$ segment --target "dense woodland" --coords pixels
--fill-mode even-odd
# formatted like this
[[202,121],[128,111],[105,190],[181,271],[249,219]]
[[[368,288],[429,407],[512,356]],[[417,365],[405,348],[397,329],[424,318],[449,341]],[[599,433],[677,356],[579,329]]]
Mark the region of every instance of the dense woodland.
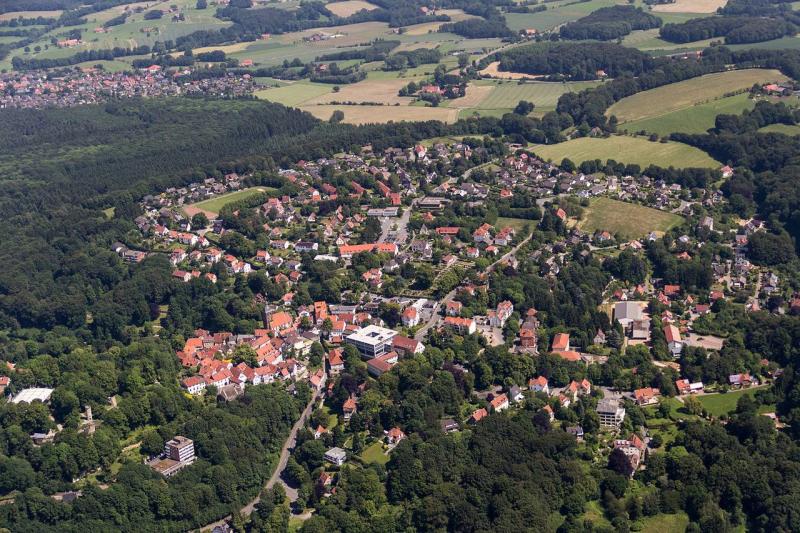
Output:
[[631,5],[618,5],[599,9],[584,17],[561,27],[560,32],[561,37],[566,39],[581,40],[591,39],[596,40],[608,40],[617,39],[629,34],[632,30],[643,30],[661,27],[661,19]]

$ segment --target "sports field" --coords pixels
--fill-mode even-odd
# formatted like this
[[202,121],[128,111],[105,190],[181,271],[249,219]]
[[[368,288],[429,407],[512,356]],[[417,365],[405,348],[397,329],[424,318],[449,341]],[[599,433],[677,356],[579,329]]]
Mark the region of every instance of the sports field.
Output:
[[720,114],[739,114],[746,109],[752,109],[756,103],[746,93],[729,97],[721,98],[707,103],[695,105],[676,111],[655,117],[623,123],[619,128],[631,132],[638,132],[643,130],[649,133],[655,133],[662,136],[675,132],[692,133],[703,133],[710,128],[714,127],[716,116]]
[[194,204],[186,206],[184,210],[188,216],[192,216],[198,212],[202,212],[215,217],[224,206],[230,203],[242,200],[253,196],[257,194],[274,190],[268,187],[254,187],[217,196]]
[[621,100],[610,107],[606,113],[607,116],[615,115],[621,123],[660,116],[698,104],[707,102],[732,92],[750,88],[753,84],[782,81],[788,79],[777,70],[767,69],[745,69],[711,74],[671,84],[635,94]]
[[344,122],[354,124],[383,123],[389,122],[438,120],[449,123],[456,122],[460,110],[440,107],[405,106],[335,105],[307,105],[300,108],[323,120],[328,120],[335,110],[341,110],[344,114]]
[[624,163],[637,164],[645,168],[651,164],[666,168],[671,166],[683,168],[691,167],[716,168],[722,165],[700,149],[676,142],[652,142],[640,137],[620,136],[612,136],[608,138],[580,138],[557,144],[536,146],[532,149],[539,157],[559,163],[566,157],[578,165],[584,161],[597,159],[604,161],[611,159]]
[[623,240],[638,239],[654,231],[662,233],[680,224],[684,220],[680,216],[670,213],[639,205],[615,200],[603,197],[591,199],[590,207],[584,209],[584,215],[578,226],[584,231],[590,232],[607,230],[613,235],[619,234]]

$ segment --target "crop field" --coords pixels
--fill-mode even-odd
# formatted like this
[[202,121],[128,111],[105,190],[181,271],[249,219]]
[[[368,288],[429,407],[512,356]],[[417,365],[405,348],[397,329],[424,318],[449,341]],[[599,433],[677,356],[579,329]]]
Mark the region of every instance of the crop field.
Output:
[[622,3],[614,0],[590,0],[586,2],[578,2],[570,1],[547,3],[548,9],[544,12],[506,15],[507,26],[515,32],[521,29],[532,28],[540,31],[546,31],[566,23],[579,19],[600,8]]
[[624,37],[622,44],[625,46],[642,50],[668,50],[691,49],[701,49],[709,46],[714,39],[710,39],[686,43],[672,43],[659,38],[659,28],[635,31]]
[[323,84],[317,84],[309,82],[297,82],[292,84],[281,87],[266,89],[256,92],[255,96],[259,98],[288,106],[296,106],[304,102],[331,92],[333,88],[331,85]]
[[407,105],[412,101],[412,97],[398,97],[398,91],[410,81],[406,79],[400,78],[399,79],[365,80],[357,83],[340,86],[339,92],[328,92],[307,101],[308,104],[326,104],[336,102],[378,103],[392,105],[396,103]]
[[579,224],[580,229],[587,232],[607,230],[613,235],[619,234],[625,240],[640,238],[653,231],[662,233],[680,224],[684,220],[680,216],[670,213],[639,205],[602,197],[592,199],[589,207],[584,209],[584,217]]
[[233,202],[242,200],[263,192],[267,192],[274,189],[267,187],[255,187],[225,194],[187,206],[183,209],[190,217],[199,212],[204,212],[216,216],[223,207],[228,204]]
[[717,9],[724,6],[728,0],[676,0],[675,2],[667,4],[654,5],[652,9],[655,12],[665,12],[670,13],[674,12],[691,13],[715,13]]
[[337,16],[342,17],[348,17],[362,10],[366,10],[371,11],[378,8],[374,4],[361,0],[346,0],[341,2],[334,2],[326,4],[326,8]]
[[612,136],[608,138],[580,138],[557,144],[534,146],[533,151],[544,159],[560,163],[565,157],[577,164],[589,160],[599,160],[604,161],[611,159],[620,162],[639,165],[645,167],[652,164],[666,168],[671,166],[683,168],[690,167],[717,168],[721,165],[706,153],[692,146],[675,142],[651,142],[641,137],[619,136]]
[[383,123],[389,122],[438,120],[450,123],[457,121],[459,110],[439,107],[407,106],[329,105],[307,105],[300,108],[323,120],[328,120],[336,109],[341,110],[344,114],[344,122],[354,124]]
[[624,123],[620,128],[632,132],[638,132],[643,130],[649,133],[655,133],[662,136],[675,132],[692,133],[703,133],[710,128],[714,127],[716,116],[720,114],[739,114],[746,109],[752,109],[756,103],[746,93],[733,96],[722,98],[703,104],[696,105],[655,117]]
[[707,102],[731,92],[748,89],[754,84],[787,80],[787,78],[777,70],[761,69],[745,69],[711,74],[671,84],[646,91],[624,98],[610,107],[606,113],[609,116],[615,114],[620,123],[657,117],[701,103]]

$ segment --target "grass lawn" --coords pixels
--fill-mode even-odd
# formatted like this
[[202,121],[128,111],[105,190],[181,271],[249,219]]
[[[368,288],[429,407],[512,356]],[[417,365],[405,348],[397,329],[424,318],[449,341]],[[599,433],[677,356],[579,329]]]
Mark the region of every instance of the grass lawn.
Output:
[[612,529],[612,526],[609,520],[605,517],[603,509],[600,502],[596,500],[587,502],[583,519],[591,522],[596,528],[605,529]]
[[655,143],[641,137],[619,136],[612,136],[607,138],[578,138],[562,143],[550,145],[540,145],[533,147],[533,151],[541,158],[559,163],[566,157],[578,164],[584,161],[597,159],[604,161],[611,159],[623,163],[638,164],[644,168],[652,164],[666,168],[671,166],[680,167],[718,168],[721,164],[699,149],[677,142]]
[[640,531],[647,532],[670,533],[683,533],[690,522],[687,513],[681,512],[676,514],[660,514],[650,517],[645,518],[640,521],[641,527]]
[[773,125],[766,126],[758,130],[759,132],[766,133],[780,133],[791,136],[800,135],[800,125],[771,124]]
[[531,224],[535,225],[537,221],[517,218],[502,217],[498,217],[495,226],[497,228],[502,228],[508,226],[512,227],[517,233],[519,237],[520,232],[524,231],[525,227],[531,225]]
[[267,192],[274,189],[267,187],[254,187],[222,195],[190,205],[189,207],[211,212],[218,213],[226,205],[230,203],[248,198],[260,193]]
[[375,463],[383,465],[387,463],[390,459],[389,455],[385,454],[381,443],[379,440],[363,450],[360,456],[367,463]]
[[632,132],[644,131],[664,136],[674,132],[691,133],[704,133],[710,128],[714,128],[716,116],[720,114],[739,114],[746,109],[752,109],[756,104],[746,93],[733,96],[722,98],[707,103],[695,105],[676,111],[658,116],[624,123],[620,128]]
[[681,223],[684,220],[680,216],[635,204],[600,197],[592,199],[589,207],[584,209],[584,219],[580,221],[579,225],[582,230],[590,232],[597,230],[606,230],[613,234],[619,233],[625,240],[642,237],[651,231],[664,232]]
[[[729,414],[735,411],[738,400],[745,395],[753,396],[759,388],[750,388],[725,393],[709,394],[698,396],[699,401],[708,412],[714,416],[720,416],[724,414]],[[759,408],[759,412],[769,412],[774,411],[775,405],[766,405]]]
[[628,122],[661,116],[702,103],[708,102],[724,95],[738,90],[749,89],[753,84],[786,80],[785,76],[776,70],[762,69],[745,69],[711,74],[690,79],[634,94],[621,100],[610,107],[606,113],[608,116],[615,115],[620,123]]

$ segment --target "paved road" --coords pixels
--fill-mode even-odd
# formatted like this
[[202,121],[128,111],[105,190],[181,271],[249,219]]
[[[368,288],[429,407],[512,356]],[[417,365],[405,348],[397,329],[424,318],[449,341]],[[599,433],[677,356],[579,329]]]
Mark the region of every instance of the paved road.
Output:
[[[281,477],[286,466],[292,450],[296,443],[297,432],[306,425],[306,420],[310,414],[320,397],[320,391],[315,391],[311,399],[292,428],[289,435],[282,448],[278,463],[272,475],[264,488],[271,489],[278,481],[282,484],[290,501],[293,502],[297,500],[297,491],[288,486]],[[251,515],[261,498],[258,494],[254,499],[244,506],[241,510],[241,514],[245,517]],[[220,520],[201,528],[202,531],[210,531],[215,527],[224,525],[232,517],[229,515]]]
[[[422,341],[425,337],[430,329],[436,325],[441,318],[438,313],[439,309],[449,301],[453,299],[459,287],[456,287],[436,303],[431,313],[431,317],[416,333],[414,337],[416,341]],[[528,243],[533,235],[532,233],[511,250],[502,256],[486,268],[485,273],[492,273],[498,264],[500,264],[517,253],[521,247]]]

